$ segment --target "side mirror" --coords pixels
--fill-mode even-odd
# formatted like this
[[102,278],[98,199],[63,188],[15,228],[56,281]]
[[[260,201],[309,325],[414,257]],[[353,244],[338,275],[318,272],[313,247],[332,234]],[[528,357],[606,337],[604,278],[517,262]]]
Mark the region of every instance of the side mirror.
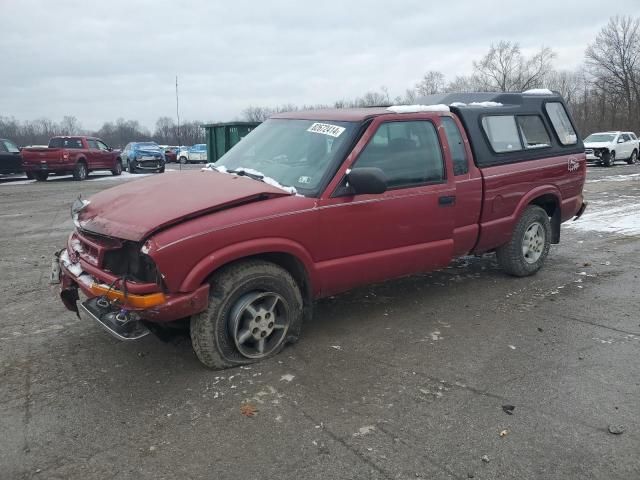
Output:
[[624,143],[624,139],[623,138],[619,138],[617,142],[618,143]]
[[387,189],[387,180],[385,174],[381,169],[373,167],[365,167],[361,168],[355,168],[348,173],[346,178],[349,184],[352,188],[355,194],[379,194],[384,193]]
[[113,150],[113,148],[109,146],[108,145],[107,150],[110,152],[114,151]]

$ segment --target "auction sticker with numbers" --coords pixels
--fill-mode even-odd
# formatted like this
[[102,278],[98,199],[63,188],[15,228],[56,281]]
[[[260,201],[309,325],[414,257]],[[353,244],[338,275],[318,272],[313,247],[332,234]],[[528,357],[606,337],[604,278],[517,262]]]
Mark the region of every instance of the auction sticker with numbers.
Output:
[[340,136],[345,130],[345,128],[338,126],[329,124],[319,123],[314,123],[306,130],[309,132],[317,133],[331,136],[336,138]]

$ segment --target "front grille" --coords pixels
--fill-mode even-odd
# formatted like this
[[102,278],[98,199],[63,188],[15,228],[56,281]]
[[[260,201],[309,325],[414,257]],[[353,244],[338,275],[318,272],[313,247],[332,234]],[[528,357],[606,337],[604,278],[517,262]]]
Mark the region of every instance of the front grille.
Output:
[[587,149],[585,149],[585,153],[588,154],[593,154],[593,149],[589,148]]
[[147,255],[141,253],[139,244],[132,242],[125,242],[122,248],[107,251],[104,255],[103,268],[107,271],[118,276],[125,276],[134,281],[146,283],[159,283],[159,278],[158,271],[152,259]]

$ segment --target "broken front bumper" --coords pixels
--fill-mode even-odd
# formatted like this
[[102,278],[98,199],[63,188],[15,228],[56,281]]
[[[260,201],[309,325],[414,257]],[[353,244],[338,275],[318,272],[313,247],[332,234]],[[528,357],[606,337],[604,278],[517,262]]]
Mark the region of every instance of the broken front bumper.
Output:
[[[82,318],[92,318],[118,339],[129,340],[140,338],[148,333],[145,322],[161,323],[179,320],[201,312],[208,307],[209,284],[204,284],[193,292],[183,293],[171,293],[159,291],[159,287],[149,284],[139,284],[135,282],[116,279],[108,272],[103,272],[81,259],[74,262],[69,255],[66,248],[57,253],[52,264],[51,283],[60,283],[60,298],[68,309],[75,312]],[[81,303],[79,292],[89,299]]]

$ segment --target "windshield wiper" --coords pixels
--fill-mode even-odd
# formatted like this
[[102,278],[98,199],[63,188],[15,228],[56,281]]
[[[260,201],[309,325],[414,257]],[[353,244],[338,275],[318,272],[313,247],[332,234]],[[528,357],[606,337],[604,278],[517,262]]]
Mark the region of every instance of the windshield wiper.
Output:
[[227,170],[227,173],[235,174],[239,176],[246,176],[255,180],[262,181],[264,181],[264,176],[258,174],[250,173],[244,170]]

